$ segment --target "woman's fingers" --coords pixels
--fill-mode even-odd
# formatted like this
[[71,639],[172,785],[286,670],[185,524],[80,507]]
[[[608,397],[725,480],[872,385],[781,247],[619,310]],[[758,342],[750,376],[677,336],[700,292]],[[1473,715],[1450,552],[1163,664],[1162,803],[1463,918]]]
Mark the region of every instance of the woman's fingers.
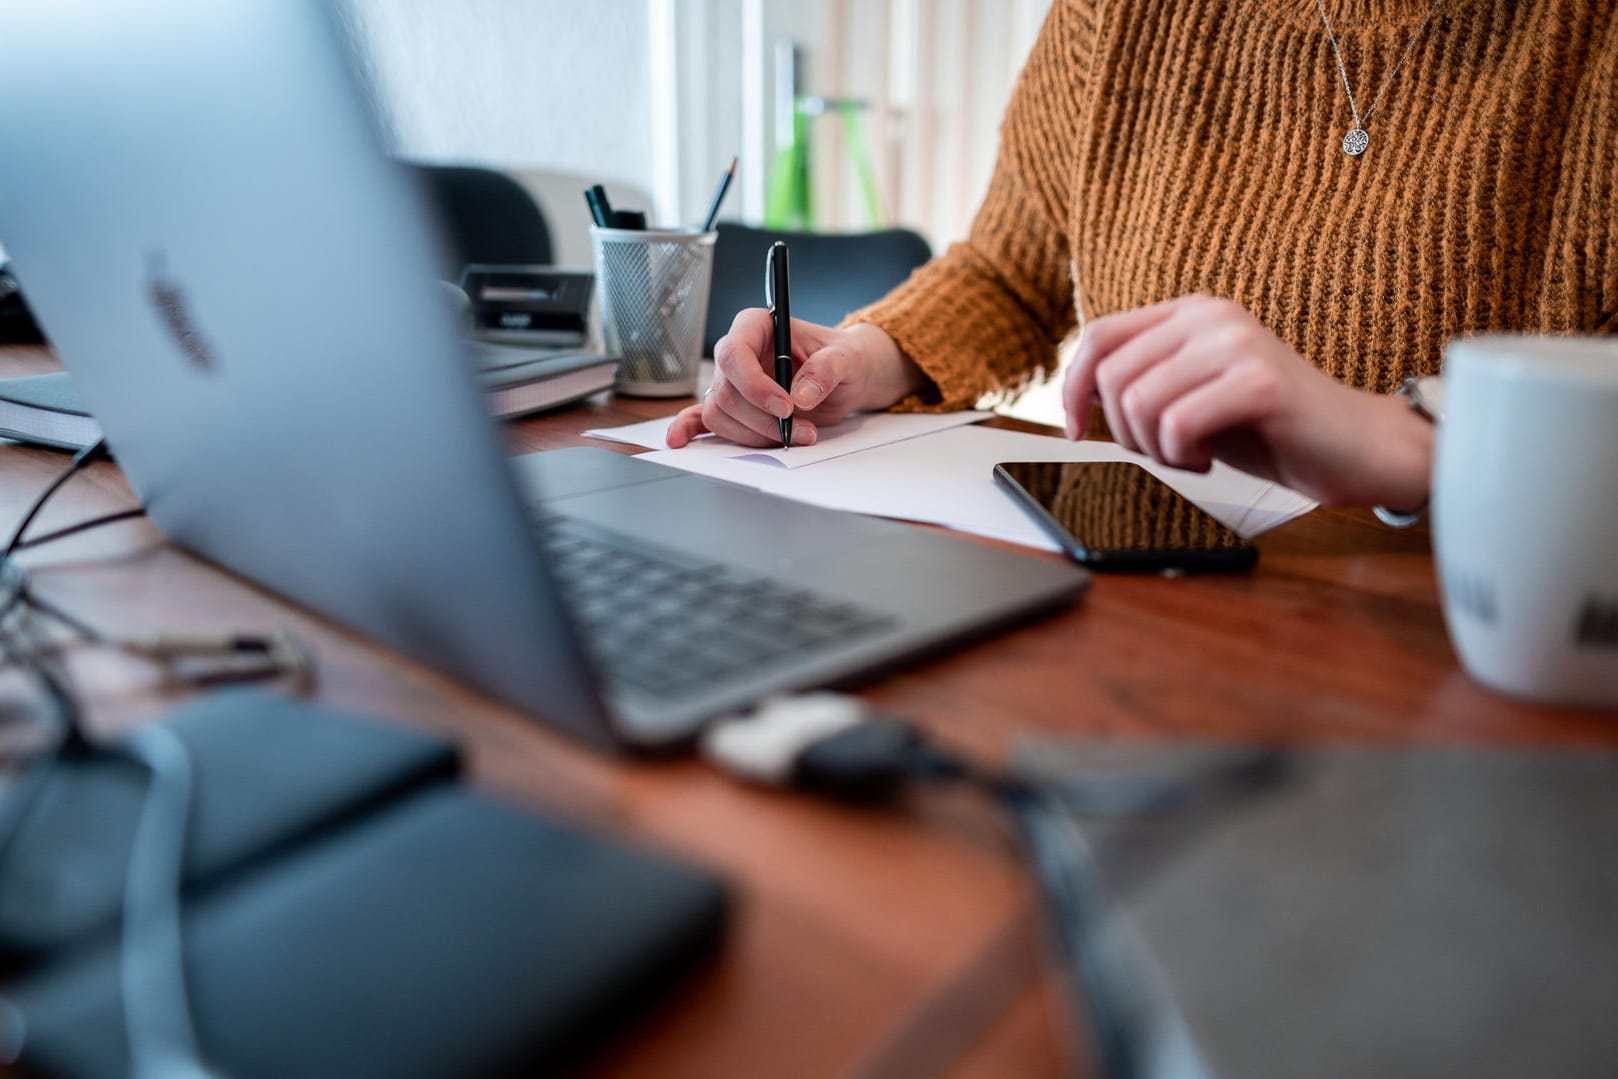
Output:
[[697,437],[709,431],[702,419],[703,405],[700,403],[681,410],[671,422],[666,434],[666,443],[671,448],[681,448]]
[[1166,318],[1150,324],[1127,340],[1121,342],[1098,363],[1095,369],[1096,390],[1114,438],[1128,450],[1150,454],[1156,437],[1125,404],[1136,382],[1163,364],[1169,363],[1193,345],[1199,326],[1182,305]]
[[[778,421],[770,417],[768,428],[762,432],[750,425],[743,423],[727,412],[710,408],[704,415],[704,421],[714,435],[740,445],[763,448],[769,447],[780,448],[781,442]],[[813,445],[818,432],[812,423],[795,421],[792,433],[792,445]]]
[[[794,415],[794,444],[815,442],[820,427],[841,421],[854,410],[886,406],[908,392],[911,380],[896,345],[879,330],[873,342],[871,328],[838,330],[794,319],[792,348],[795,371],[790,389],[779,387],[775,378],[773,319],[764,309],[749,309],[738,314],[729,332],[715,344],[715,383],[702,404],[680,414],[669,428],[668,444],[676,448],[705,432],[750,446],[779,445],[779,420]],[[883,344],[893,356],[884,357]]]
[[[1175,352],[1139,373],[1118,396],[1117,408],[1137,444],[1138,451],[1175,467],[1199,469],[1207,466],[1201,457],[1187,458],[1183,461],[1174,455],[1162,435],[1162,417],[1166,410],[1186,395],[1216,378],[1229,366],[1229,356],[1200,340],[1184,341]],[[1109,411],[1109,423],[1118,431],[1117,422]]]
[[[739,392],[734,382],[717,380],[704,401],[703,418],[709,429],[716,434],[749,445],[780,444],[780,414],[765,411],[754,404]],[[736,437],[732,432],[743,429],[751,434],[751,438]],[[776,388],[785,400],[784,392]]]
[[[671,448],[682,448],[701,435],[711,433],[741,445],[764,447],[779,446],[779,421],[748,407],[744,410],[755,419],[746,423],[724,407],[738,408],[733,394],[722,395],[718,386],[701,402],[683,409],[671,422],[666,435],[667,445]],[[817,424],[800,416],[794,423],[791,442],[795,445],[811,445],[818,439]]]
[[777,385],[773,377],[772,322],[767,311],[754,308],[738,313],[730,331],[715,344],[716,371],[715,388],[727,383],[743,399],[760,412],[780,418],[791,414],[793,406],[788,392]]
[[1271,404],[1262,387],[1255,384],[1253,367],[1231,367],[1181,396],[1163,410],[1158,424],[1164,458],[1183,463],[1177,466],[1200,471],[1210,467],[1214,454],[1212,445],[1215,441],[1250,427],[1267,415]]
[[796,408],[805,411],[816,409],[838,388],[852,382],[859,375],[860,360],[846,343],[835,341],[809,355],[794,377],[791,397]]
[[1102,317],[1087,325],[1068,370],[1063,392],[1067,435],[1072,439],[1082,438],[1088,426],[1091,403],[1098,398],[1097,368],[1108,355],[1146,330],[1172,317],[1181,299]]

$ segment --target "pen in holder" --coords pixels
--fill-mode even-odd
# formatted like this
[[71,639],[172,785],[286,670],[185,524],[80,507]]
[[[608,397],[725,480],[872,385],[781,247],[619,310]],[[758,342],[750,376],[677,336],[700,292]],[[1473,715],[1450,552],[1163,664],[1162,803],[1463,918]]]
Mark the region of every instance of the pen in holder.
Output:
[[605,350],[622,357],[615,390],[628,395],[659,397],[685,396],[694,393],[701,357],[711,279],[715,232],[654,231],[592,227],[591,231]]

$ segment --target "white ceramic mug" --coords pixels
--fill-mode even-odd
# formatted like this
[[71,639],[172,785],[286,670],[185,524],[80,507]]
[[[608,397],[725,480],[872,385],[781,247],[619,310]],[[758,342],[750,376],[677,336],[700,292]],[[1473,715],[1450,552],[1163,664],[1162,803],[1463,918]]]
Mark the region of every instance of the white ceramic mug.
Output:
[[1544,702],[1618,708],[1618,339],[1509,336],[1485,336],[1453,341],[1445,351],[1443,419],[1438,430],[1433,473],[1433,538],[1449,635],[1469,673],[1482,683],[1505,692]]

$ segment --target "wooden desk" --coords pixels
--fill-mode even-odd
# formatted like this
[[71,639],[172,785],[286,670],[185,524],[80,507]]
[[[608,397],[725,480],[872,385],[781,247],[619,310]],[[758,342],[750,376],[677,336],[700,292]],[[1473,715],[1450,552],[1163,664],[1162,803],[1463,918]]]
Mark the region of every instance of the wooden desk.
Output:
[[[39,594],[111,631],[293,628],[318,652],[320,700],[451,733],[467,746],[475,781],[511,799],[587,822],[714,866],[737,882],[740,902],[730,939],[718,964],[590,1063],[589,1076],[752,1077],[1060,1075],[1062,1046],[1038,978],[1029,895],[996,820],[968,801],[939,798],[902,815],[858,811],[738,786],[691,759],[644,764],[607,760],[424,668],[171,547],[142,519],[73,538],[26,555]],[[1260,566],[1252,576],[1194,578],[1098,577],[1086,601],[1058,616],[870,686],[864,694],[874,705],[915,718],[986,755],[1003,756],[1022,733],[1301,741],[1348,740],[1615,744],[1618,723],[1598,713],[1532,707],[1490,694],[1464,677],[1445,638],[1426,533],[1389,531],[1364,512],[1319,511],[1262,537]],[[155,712],[175,699],[147,668],[119,657],[78,649],[70,662],[93,722],[107,731]],[[663,415],[677,404],[607,399],[508,427],[514,453],[580,444],[582,430]],[[59,494],[35,528],[47,529],[133,504],[118,468],[98,463]],[[13,521],[67,457],[0,443],[0,521]],[[45,350],[0,349],[0,377],[55,368]]]

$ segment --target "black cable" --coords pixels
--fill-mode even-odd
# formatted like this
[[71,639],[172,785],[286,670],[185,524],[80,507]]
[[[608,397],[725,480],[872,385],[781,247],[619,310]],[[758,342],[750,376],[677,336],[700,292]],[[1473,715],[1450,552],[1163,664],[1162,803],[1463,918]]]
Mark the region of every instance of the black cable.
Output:
[[[0,556],[0,571],[15,578],[12,591],[0,605],[0,622],[8,619],[19,606],[42,611],[90,639],[96,640],[101,637],[88,625],[52,604],[46,603],[30,592],[25,573],[10,557],[24,546],[31,546],[106,523],[106,519],[83,522],[24,543],[27,530],[52,497],[75,475],[89,464],[107,455],[106,440],[99,440],[76,453],[69,464],[39,494],[24,513]],[[6,653],[39,681],[65,730],[70,744],[83,744],[84,736],[78,705],[67,687],[67,677],[53,669],[38,637],[32,641],[24,640],[25,648],[17,648],[17,638],[12,638]]]
[[995,795],[1016,822],[1032,873],[1048,913],[1049,934],[1057,950],[1074,1029],[1090,1029],[1099,1073],[1107,1079],[1134,1079],[1142,1074],[1140,1018],[1132,1005],[1136,990],[1114,943],[1118,918],[1106,897],[1087,843],[1061,802],[1034,788],[1019,783],[1001,784]]
[[27,578],[26,571],[14,561],[0,559],[0,578],[7,578],[3,583],[14,583],[12,590],[0,603],[0,621],[10,617],[13,611],[26,603],[27,595]]
[[111,643],[107,635],[76,616],[70,614],[55,604],[44,600],[30,590],[25,592],[24,603],[31,609],[53,619],[71,629],[85,640],[93,644],[107,644]]
[[80,722],[76,703],[65,685],[38,655],[37,642],[29,641],[21,629],[12,629],[12,613],[19,609],[15,599],[26,587],[26,578],[14,563],[0,561],[0,578],[8,579],[15,590],[0,607],[0,657],[38,680],[50,705],[55,737],[49,745],[34,756],[25,767],[17,784],[0,803],[0,859],[4,856],[38,801],[50,772],[63,755],[88,750],[88,742]]
[[703,742],[707,755],[726,769],[747,778],[796,786],[839,799],[872,802],[890,801],[919,784],[963,783],[985,794],[1008,815],[1040,895],[1075,1028],[1090,1030],[1097,1069],[1108,1079],[1195,1072],[1196,1049],[1185,1021],[1144,946],[1112,898],[1111,880],[1105,886],[1078,818],[1162,819],[1220,809],[1274,785],[1287,773],[1287,757],[1275,749],[1238,752],[1177,774],[1096,772],[1047,776],[990,768],[932,739],[911,723],[867,712],[855,702],[828,694],[767,704],[756,717],[719,725]]
[[[868,802],[891,798],[913,783],[965,783],[985,793],[1008,814],[1014,824],[1047,914],[1051,938],[1056,947],[1074,1029],[1091,1029],[1100,1073],[1108,1079],[1130,1079],[1139,1074],[1126,994],[1119,992],[1118,978],[1097,951],[1110,911],[1086,844],[1064,799],[1037,782],[990,770],[932,741],[912,724],[886,717],[868,719],[803,748],[794,763],[792,777],[797,785],[836,797]],[[1111,795],[1093,801],[1110,805],[1131,801]]]
[[[0,556],[0,572],[18,576],[12,591],[0,605],[0,622],[8,619],[19,606],[40,612],[63,624],[93,643],[106,643],[105,636],[85,622],[32,593],[23,570],[11,558],[16,552],[144,513],[144,509],[125,510],[69,525],[31,539],[24,539],[27,530],[52,497],[75,475],[90,463],[108,456],[104,438],[79,451],[39,494],[24,513]],[[66,676],[53,670],[42,643],[36,639],[26,648],[18,649],[14,638],[5,652],[39,681],[65,728],[70,744],[83,744],[85,740],[77,704],[67,687]]]
[[[56,736],[48,746],[32,756],[19,771],[19,778],[0,803],[0,860],[4,857],[15,837],[21,832],[30,812],[36,804],[54,764],[70,744],[78,744],[79,730],[75,725],[59,726]],[[19,648],[8,627],[4,616],[0,616],[0,656],[6,663],[15,663],[26,672],[34,671],[30,654]],[[59,705],[56,710],[57,718],[62,717]]]
[[[80,451],[28,506],[0,557],[0,585],[10,588],[0,604],[0,657],[36,680],[48,705],[59,737],[33,763],[26,779],[10,793],[9,806],[0,823],[0,857],[6,852],[36,803],[46,777],[62,754],[86,751],[90,747],[78,704],[68,685],[67,677],[53,668],[35,628],[27,624],[13,626],[19,611],[25,618],[29,610],[39,607],[39,600],[30,594],[26,571],[11,557],[31,524],[51,498],[76,472],[107,453],[104,439]],[[50,605],[46,605],[59,620],[81,623]]]
[[[207,1079],[213,1074],[200,1060],[187,992],[180,927],[183,854],[193,788],[191,761],[184,745],[168,729],[148,724],[124,739],[118,751],[150,769],[151,783],[137,823],[125,879],[123,940],[120,968],[122,999],[133,1074],[168,1079]],[[135,508],[81,521],[26,540],[25,533],[52,496],[83,467],[106,454],[105,441],[99,441],[77,454],[28,507],[0,555],[0,585],[11,589],[0,601],[0,659],[15,664],[39,683],[57,721],[60,738],[35,760],[0,812],[0,858],[24,827],[57,763],[65,753],[91,750],[66,673],[52,668],[52,649],[30,612],[50,617],[94,644],[111,643],[105,633],[31,592],[26,572],[12,557],[14,553],[145,513]]]
[[8,559],[17,549],[30,525],[53,495],[78,472],[87,465],[107,454],[106,440],[99,441],[79,451],[64,470],[57,475],[35,500],[24,514],[0,556]]
[[29,594],[26,572],[13,561],[0,560],[0,579],[11,586],[12,591],[0,605],[0,646],[6,657],[38,682],[53,710],[53,716],[69,747],[83,748],[87,743],[79,707],[67,684],[67,676],[53,669],[36,627],[25,621],[19,626],[12,626],[19,612],[25,617],[32,604]]
[[[180,921],[180,895],[184,848],[193,784],[189,753],[171,730],[149,723],[126,737],[117,749],[150,772],[150,787],[137,820],[125,877],[123,938],[120,957],[120,985],[132,1070],[136,1079],[208,1079],[214,1074],[202,1063],[197,1046],[184,971]],[[15,562],[0,561],[0,573],[24,599],[20,604],[10,597],[0,606],[0,655],[37,679],[55,710],[61,737],[32,761],[0,810],[0,859],[23,831],[58,763],[66,753],[91,750],[80,723],[78,708],[64,678],[54,671],[36,624],[17,621],[35,607],[99,637],[94,629],[26,594],[27,578]]]
[[136,507],[81,521],[28,539],[15,542],[12,551],[19,551],[31,549],[84,532],[122,521],[145,516],[146,512],[145,507]]

